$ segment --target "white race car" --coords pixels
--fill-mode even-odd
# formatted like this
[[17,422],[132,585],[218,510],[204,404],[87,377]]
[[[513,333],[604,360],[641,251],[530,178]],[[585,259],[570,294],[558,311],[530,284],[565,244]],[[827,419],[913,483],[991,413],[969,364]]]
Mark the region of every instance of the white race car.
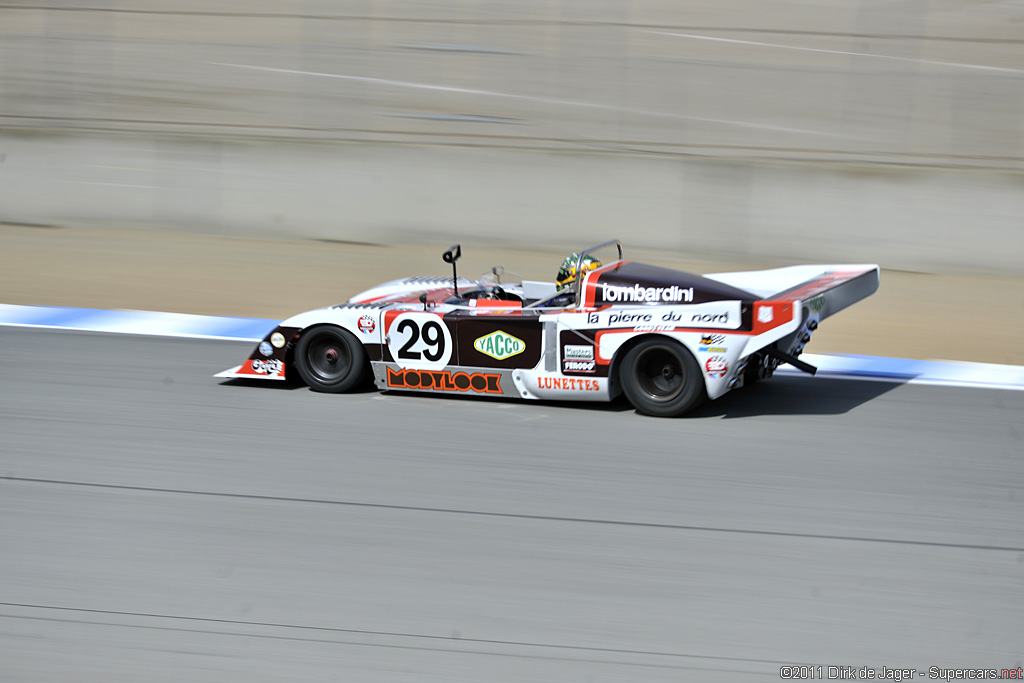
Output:
[[[578,252],[574,272],[582,275],[560,290],[552,282],[526,281],[497,267],[476,281],[458,277],[455,264],[462,251],[457,244],[442,256],[453,268],[452,277],[412,277],[382,284],[341,304],[292,316],[270,332],[243,364],[220,373],[216,377],[282,380],[293,371],[315,391],[347,392],[372,379],[379,390],[566,400],[610,401],[622,392],[639,412],[656,416],[678,416],[747,383],[768,378],[780,362],[813,373],[815,369],[798,358],[822,320],[878,290],[878,265],[803,265],[759,271],[698,275],[623,259],[621,243],[612,241]],[[617,249],[616,259],[599,266],[593,255]]]

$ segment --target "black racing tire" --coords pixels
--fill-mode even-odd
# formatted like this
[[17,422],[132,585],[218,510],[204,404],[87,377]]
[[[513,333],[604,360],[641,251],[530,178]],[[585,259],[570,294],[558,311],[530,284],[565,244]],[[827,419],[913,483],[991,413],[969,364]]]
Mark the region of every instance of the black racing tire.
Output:
[[313,391],[335,393],[347,392],[360,387],[368,377],[369,363],[367,354],[361,343],[348,331],[333,325],[320,325],[302,331],[294,353],[294,361],[300,376]]
[[706,398],[705,384],[699,365],[690,352],[676,341],[666,338],[651,337],[642,340],[626,352],[618,369],[623,391],[630,402],[639,412],[656,417],[673,417],[683,415],[700,405]]

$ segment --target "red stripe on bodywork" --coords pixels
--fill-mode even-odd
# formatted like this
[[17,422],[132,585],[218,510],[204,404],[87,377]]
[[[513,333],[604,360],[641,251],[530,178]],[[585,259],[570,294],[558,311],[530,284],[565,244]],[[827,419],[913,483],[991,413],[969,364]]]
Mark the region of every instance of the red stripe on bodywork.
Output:
[[[601,338],[607,334],[630,334],[635,335],[673,333],[679,332],[707,334],[712,332],[715,333],[739,336],[751,336],[755,334],[754,332],[716,328],[689,328],[678,327],[670,329],[648,330],[637,331],[637,330],[626,328],[619,329],[601,330],[596,332],[594,338],[595,348],[599,350]],[[611,363],[610,359],[602,359],[595,349],[595,358],[596,364],[603,365],[607,365]]]
[[381,296],[372,297],[361,299],[353,299],[350,303],[368,303],[380,300],[385,298],[389,295],[379,295]]
[[[594,343],[597,350],[600,346],[601,338],[607,334],[630,334],[634,335],[668,333],[699,333],[704,334],[713,333],[724,334],[732,336],[756,336],[775,328],[788,323],[793,319],[795,309],[794,302],[787,302],[783,304],[774,301],[770,302],[755,302],[755,315],[753,329],[749,331],[718,328],[675,327],[670,329],[648,330],[637,330],[628,328],[600,330],[594,333]],[[773,308],[773,321],[766,323],[757,323],[757,312],[758,306],[767,303]],[[603,359],[595,350],[595,362],[600,365],[608,365],[611,360]]]
[[[758,301],[754,303],[752,334],[756,336],[790,322],[794,316],[795,306],[793,301],[782,302],[778,300]],[[763,321],[767,310],[771,311],[771,316],[769,320]]]
[[426,293],[428,302],[431,303],[441,303],[446,299],[454,295],[454,290],[451,288],[433,288],[435,289],[419,290],[415,294],[397,295],[384,295],[365,299],[353,300],[352,303],[367,303],[379,301],[389,303],[418,303],[420,294]]
[[593,308],[595,304],[597,284],[601,276],[605,273],[615,269],[630,262],[626,260],[615,262],[588,272],[585,276],[583,282],[583,287],[582,308],[586,309]]
[[833,288],[842,283],[848,281],[872,271],[874,269],[866,269],[862,270],[847,270],[830,272],[808,281],[774,296],[772,301],[785,300],[798,300],[802,301]]
[[522,302],[518,301],[497,300],[483,299],[473,299],[469,301],[469,306],[473,315],[507,315],[522,316]]
[[390,327],[395,318],[400,315],[408,313],[426,313],[437,317],[443,321],[444,316],[440,313],[432,311],[412,310],[404,309],[402,310],[388,310],[384,312],[384,331],[385,335],[390,334]]
[[[285,362],[269,359],[265,361],[258,359],[247,359],[237,371],[235,374],[264,378],[273,377],[285,377]],[[252,367],[255,362],[263,363],[268,365],[272,364],[280,370],[272,373],[264,372],[258,372]]]

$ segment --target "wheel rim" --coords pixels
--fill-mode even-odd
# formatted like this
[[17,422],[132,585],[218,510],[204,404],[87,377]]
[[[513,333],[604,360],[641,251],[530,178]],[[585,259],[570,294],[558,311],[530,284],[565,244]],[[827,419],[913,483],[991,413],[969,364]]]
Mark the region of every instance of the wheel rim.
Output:
[[681,394],[686,384],[686,371],[681,359],[675,351],[664,347],[653,347],[644,351],[637,360],[636,367],[637,386],[650,400],[658,402],[670,402]]
[[307,366],[314,376],[322,382],[328,383],[336,382],[347,375],[351,362],[344,340],[337,334],[330,332],[319,332],[308,343],[305,356]]

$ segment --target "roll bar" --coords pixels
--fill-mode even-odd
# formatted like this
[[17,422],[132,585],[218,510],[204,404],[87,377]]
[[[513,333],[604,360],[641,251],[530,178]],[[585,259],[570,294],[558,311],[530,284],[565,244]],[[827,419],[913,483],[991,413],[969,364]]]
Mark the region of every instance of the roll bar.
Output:
[[[544,308],[539,304],[546,303],[555,297],[568,292],[573,292],[576,300],[576,306],[579,306],[583,278],[577,276],[572,284],[567,287],[558,290],[558,291],[542,300],[524,307],[525,309]],[[612,240],[588,248],[579,253],[576,265],[576,273],[579,274],[583,259],[589,253],[608,246],[615,245],[618,251],[618,260],[621,261],[623,257],[623,252],[620,240]]]
[[581,275],[581,268],[584,257],[589,253],[608,246],[615,245],[618,251],[618,261],[621,261],[623,257],[623,252],[620,240],[611,240],[588,248],[579,253],[576,266],[576,271],[577,276],[573,284],[576,301],[576,305],[578,308],[581,301],[582,282],[584,278]]

